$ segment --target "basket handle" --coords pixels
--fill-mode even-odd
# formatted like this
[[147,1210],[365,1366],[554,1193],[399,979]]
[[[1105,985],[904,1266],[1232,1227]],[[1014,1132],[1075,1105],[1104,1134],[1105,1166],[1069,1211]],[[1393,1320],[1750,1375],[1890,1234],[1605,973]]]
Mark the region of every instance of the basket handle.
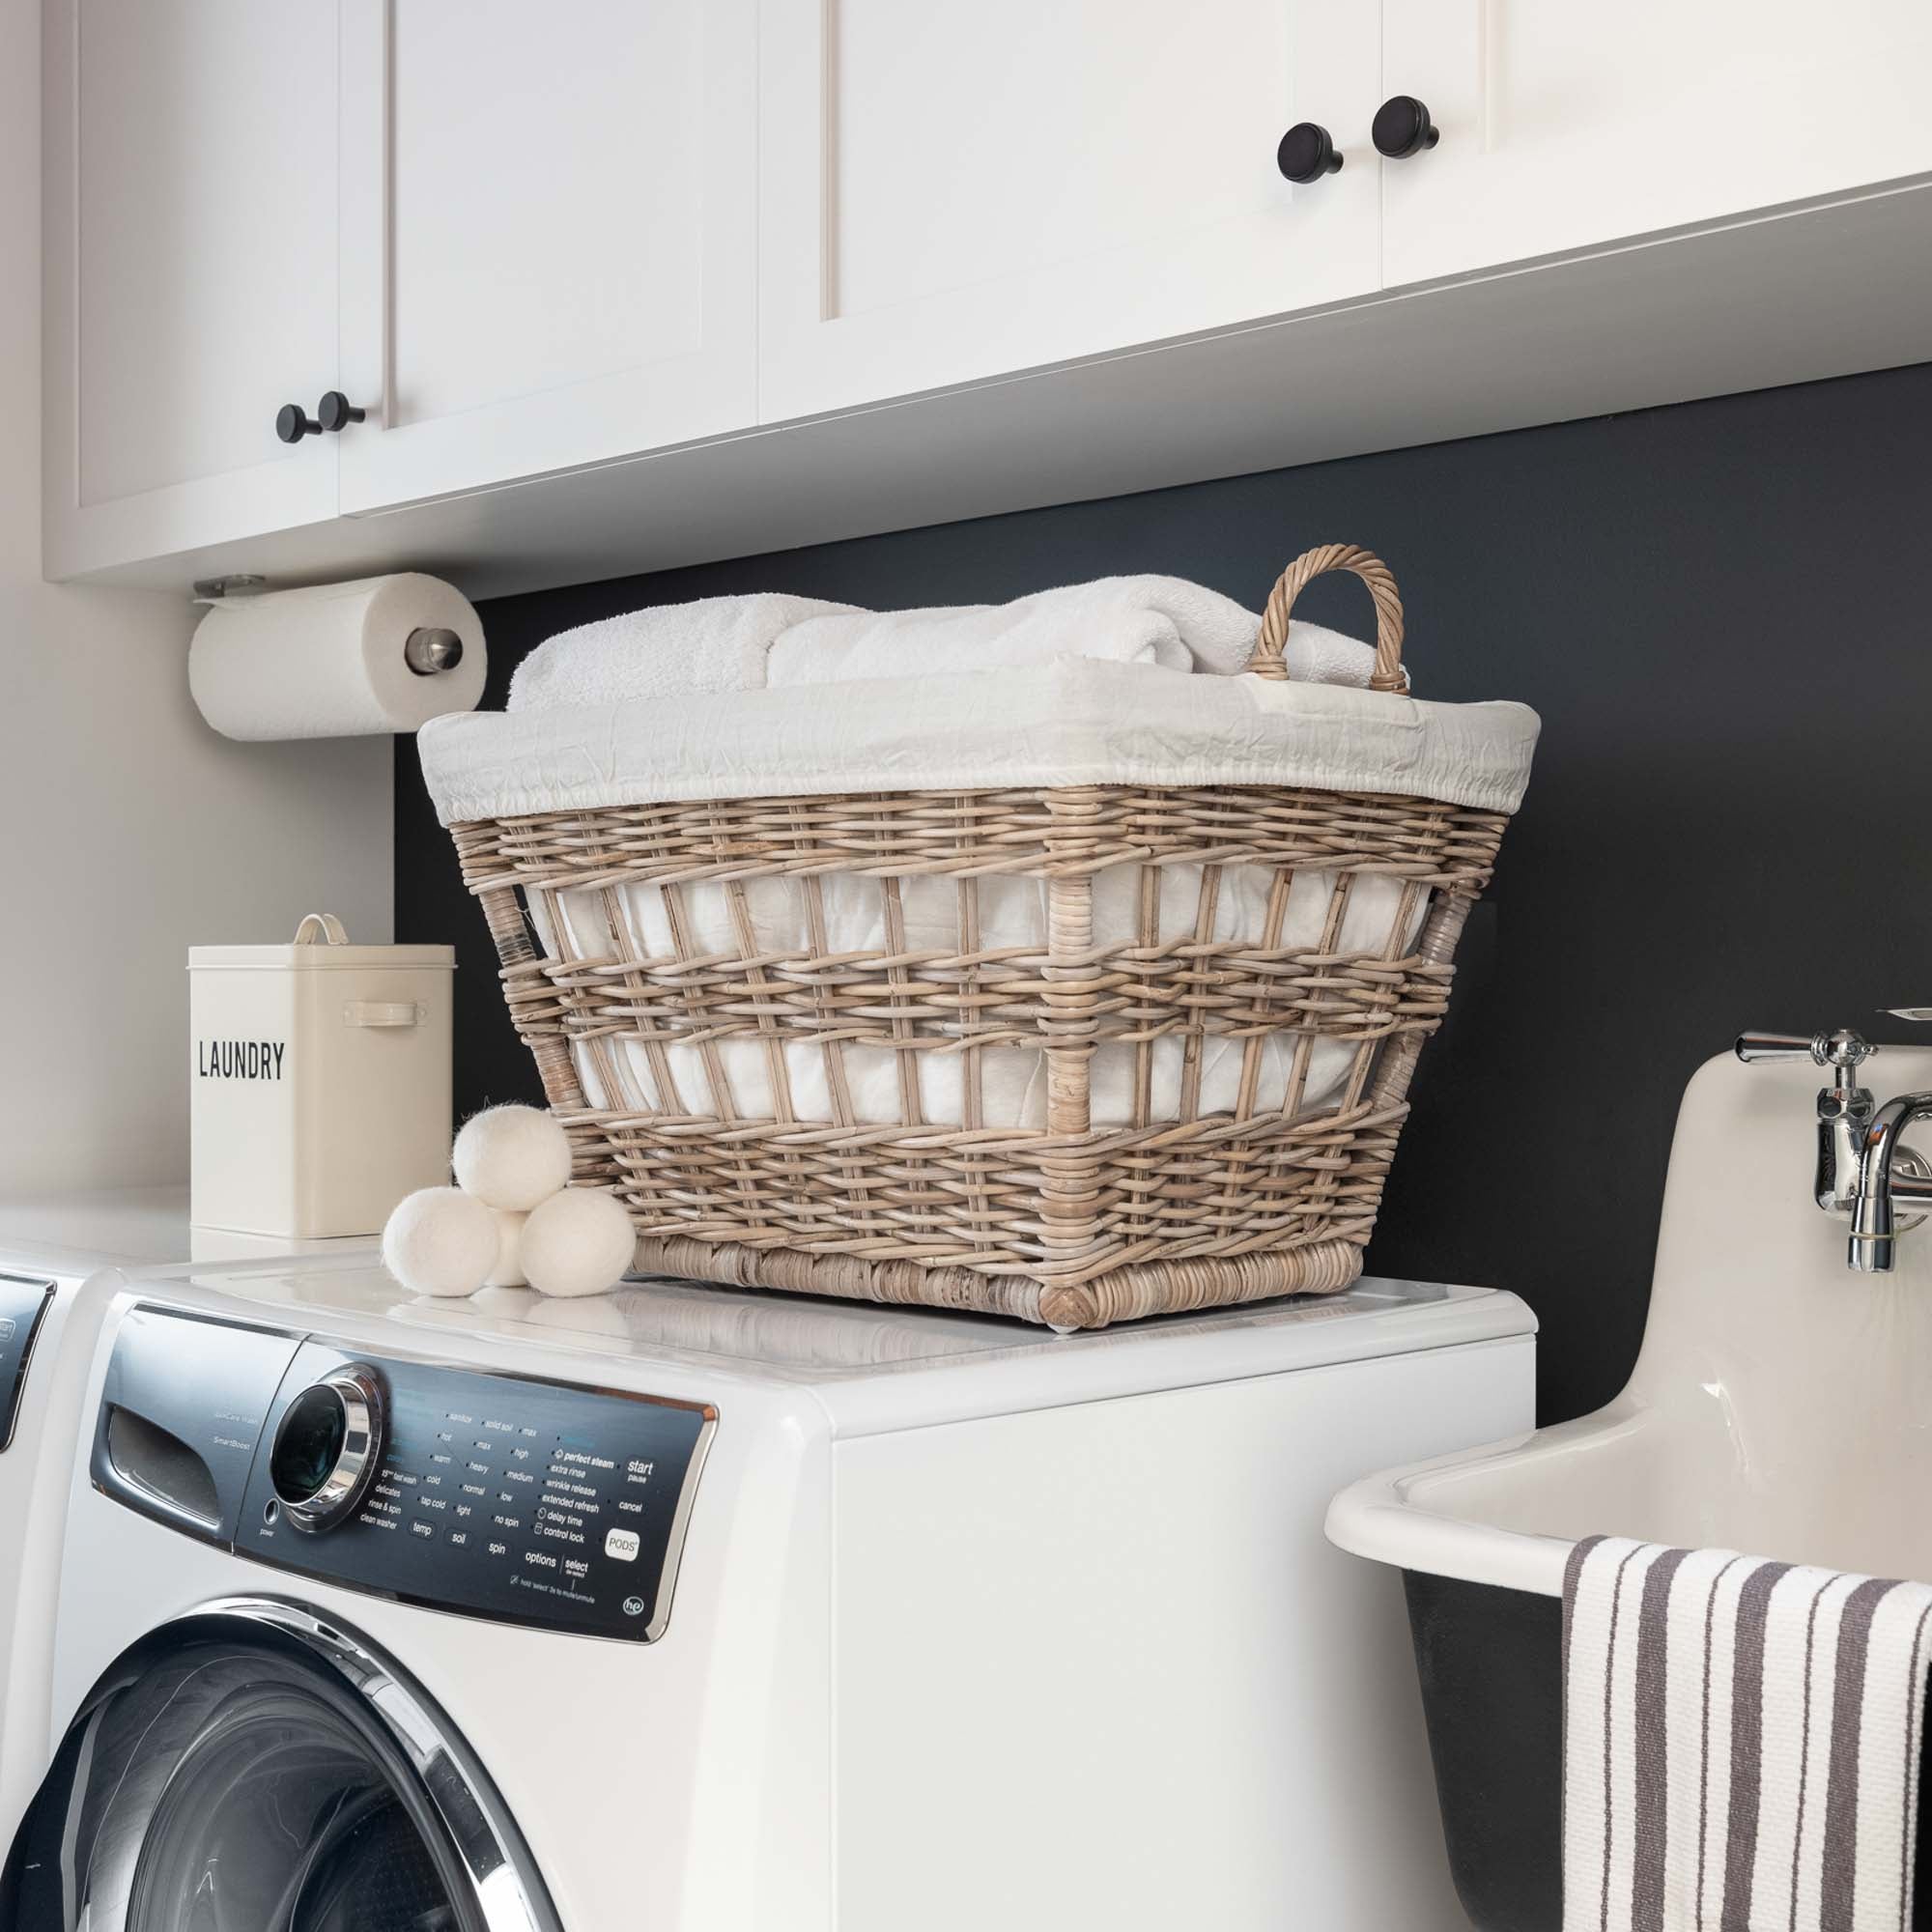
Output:
[[1308,550],[1286,568],[1271,590],[1246,671],[1271,681],[1289,681],[1283,656],[1292,608],[1302,589],[1316,577],[1337,569],[1352,572],[1364,582],[1374,603],[1377,619],[1376,658],[1369,690],[1394,694],[1407,689],[1402,666],[1404,619],[1401,600],[1392,575],[1378,557],[1353,545],[1326,545]]

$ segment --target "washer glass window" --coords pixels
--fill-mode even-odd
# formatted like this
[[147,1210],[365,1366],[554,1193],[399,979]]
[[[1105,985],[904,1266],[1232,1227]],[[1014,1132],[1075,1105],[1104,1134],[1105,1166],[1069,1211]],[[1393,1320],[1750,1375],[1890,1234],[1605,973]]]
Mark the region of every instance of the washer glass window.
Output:
[[[210,1617],[156,1634],[108,1673],[73,1724],[16,1841],[0,1888],[0,1922],[26,1932],[542,1932],[556,1922],[520,1843],[477,1770],[401,1674],[333,1628],[311,1623],[318,1640],[247,1619]],[[415,1706],[407,1732],[387,1721],[371,1686]],[[410,1736],[442,1739],[427,1751]]]

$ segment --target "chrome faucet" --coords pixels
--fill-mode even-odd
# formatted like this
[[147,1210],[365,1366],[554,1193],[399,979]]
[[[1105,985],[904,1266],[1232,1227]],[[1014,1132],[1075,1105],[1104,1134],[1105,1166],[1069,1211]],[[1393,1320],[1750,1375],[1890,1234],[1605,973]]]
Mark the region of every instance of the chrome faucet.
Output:
[[[1858,1271],[1886,1272],[1895,1267],[1895,1236],[1918,1226],[1932,1209],[1932,1165],[1900,1139],[1913,1121],[1932,1118],[1932,1092],[1900,1095],[1880,1105],[1858,1078],[1862,1064],[1881,1050],[1849,1029],[1808,1037],[1746,1032],[1735,1042],[1736,1057],[1747,1063],[1806,1061],[1833,1073],[1833,1080],[1817,1096],[1817,1152],[1813,1193],[1820,1209],[1851,1221],[1847,1264]],[[1895,1012],[1901,1018],[1932,1018],[1932,1010],[1910,1009]],[[1925,1211],[1898,1213],[1900,1204],[1919,1204]]]

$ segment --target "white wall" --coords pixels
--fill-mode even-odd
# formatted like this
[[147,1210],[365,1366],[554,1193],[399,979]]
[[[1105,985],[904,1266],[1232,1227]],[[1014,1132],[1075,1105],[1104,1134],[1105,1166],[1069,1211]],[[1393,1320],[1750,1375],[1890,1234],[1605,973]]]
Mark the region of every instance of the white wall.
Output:
[[0,0],[0,1193],[185,1178],[188,1061],[185,954],[189,944],[286,938],[304,910],[335,910],[357,940],[391,937],[392,846],[391,738],[278,746],[235,745],[207,729],[187,696],[185,652],[196,612],[182,596],[47,586],[40,579],[40,0]]

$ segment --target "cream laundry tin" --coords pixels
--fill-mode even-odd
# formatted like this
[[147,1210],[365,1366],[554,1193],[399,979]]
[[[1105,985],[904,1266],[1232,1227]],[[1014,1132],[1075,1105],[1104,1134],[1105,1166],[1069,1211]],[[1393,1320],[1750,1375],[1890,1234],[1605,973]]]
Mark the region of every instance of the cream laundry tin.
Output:
[[331,915],[309,915],[291,944],[190,948],[191,1219],[199,1226],[307,1239],[379,1234],[391,1208],[407,1192],[447,1181],[451,1133],[452,947],[354,945]]

